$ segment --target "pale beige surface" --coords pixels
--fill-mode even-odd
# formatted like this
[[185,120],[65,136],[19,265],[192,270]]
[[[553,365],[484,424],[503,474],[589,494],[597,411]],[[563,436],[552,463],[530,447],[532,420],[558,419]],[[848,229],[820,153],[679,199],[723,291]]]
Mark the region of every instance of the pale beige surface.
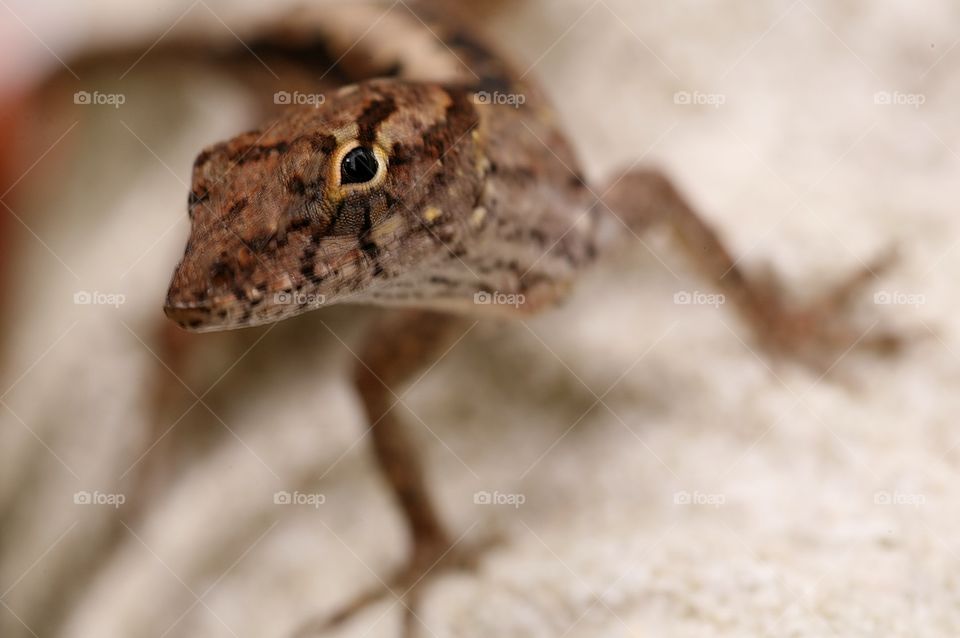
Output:
[[[667,168],[753,269],[771,263],[801,295],[812,295],[893,243],[901,249],[900,265],[865,295],[862,317],[929,335],[894,365],[854,352],[825,380],[792,365],[773,366],[750,350],[749,336],[727,309],[674,304],[676,292],[710,291],[661,237],[651,236],[588,276],[564,309],[519,325],[478,324],[407,396],[444,513],[469,540],[497,530],[507,538],[475,575],[437,581],[422,616],[425,636],[953,636],[960,632],[957,466],[960,361],[956,285],[960,264],[956,177],[960,139],[956,118],[959,9],[948,0],[916,2],[670,2],[532,0],[506,3],[488,28],[545,85],[570,129],[589,177],[599,180],[640,158]],[[198,145],[228,136],[244,123],[244,107],[216,85],[189,93],[175,127],[139,114],[132,104],[93,123],[85,118],[66,139],[87,145],[68,182],[27,220],[49,249],[26,234],[19,260],[16,318],[7,367],[0,425],[0,503],[6,505],[0,566],[0,634],[31,635],[15,616],[44,636],[41,619],[60,608],[66,637],[283,636],[403,560],[403,532],[361,442],[362,418],[344,373],[359,332],[348,309],[281,324],[231,368],[258,333],[187,380],[198,394],[230,370],[207,400],[220,419],[201,409],[183,423],[222,435],[218,444],[167,478],[134,526],[118,528],[118,544],[70,607],[44,597],[52,582],[70,581],[71,564],[96,547],[113,510],[72,504],[74,492],[130,489],[119,479],[155,437],[145,413],[152,381],[166,374],[140,340],[151,342],[165,286],[186,234],[184,182]],[[162,32],[189,4],[124,17],[120,2],[62,12],[104,33],[131,22]],[[76,290],[120,291],[128,299],[119,309],[72,305]],[[325,495],[319,509],[273,505],[273,493],[285,489]],[[524,496],[521,507],[474,505],[480,490]],[[724,96],[720,108],[676,104],[679,91]],[[400,615],[384,606],[362,620],[384,636]],[[924,96],[921,107],[875,104],[877,91]],[[918,304],[874,305],[873,291]],[[233,8],[207,3],[229,23]]]

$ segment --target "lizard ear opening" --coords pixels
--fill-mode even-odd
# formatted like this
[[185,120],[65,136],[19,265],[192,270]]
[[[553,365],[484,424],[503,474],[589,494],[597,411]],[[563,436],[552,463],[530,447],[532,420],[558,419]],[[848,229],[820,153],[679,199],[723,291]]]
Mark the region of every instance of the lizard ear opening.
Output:
[[339,148],[334,156],[331,168],[333,183],[337,185],[344,194],[367,191],[380,186],[386,178],[387,168],[387,158],[385,153],[377,146],[368,147],[360,145],[358,141],[353,141]]

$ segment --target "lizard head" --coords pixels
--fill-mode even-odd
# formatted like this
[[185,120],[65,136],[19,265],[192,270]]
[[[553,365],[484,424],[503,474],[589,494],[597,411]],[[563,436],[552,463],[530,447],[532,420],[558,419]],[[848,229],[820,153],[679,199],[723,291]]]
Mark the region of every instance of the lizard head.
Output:
[[485,164],[478,133],[479,115],[468,91],[427,84],[378,80],[348,87],[325,99],[291,107],[272,124],[203,150],[194,164],[188,207],[191,228],[184,255],[172,278],[165,305],[165,314],[185,328],[201,331],[242,327],[281,320],[324,305],[342,302],[403,303],[404,282],[440,257],[450,259],[470,228],[469,219],[483,189]]

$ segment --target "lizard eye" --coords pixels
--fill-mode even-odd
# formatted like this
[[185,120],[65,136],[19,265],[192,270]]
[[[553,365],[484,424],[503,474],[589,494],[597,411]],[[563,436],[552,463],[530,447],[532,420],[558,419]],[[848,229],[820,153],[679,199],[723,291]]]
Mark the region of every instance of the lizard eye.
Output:
[[379,166],[375,153],[370,149],[361,146],[353,149],[344,156],[341,163],[341,184],[359,184],[371,181],[378,174]]

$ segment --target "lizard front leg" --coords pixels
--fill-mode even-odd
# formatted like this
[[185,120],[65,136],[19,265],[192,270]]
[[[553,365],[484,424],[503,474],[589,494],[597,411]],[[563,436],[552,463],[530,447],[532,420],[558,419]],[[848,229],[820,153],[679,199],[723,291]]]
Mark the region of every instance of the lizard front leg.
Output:
[[447,569],[472,566],[473,551],[457,547],[444,525],[431,497],[420,454],[410,434],[409,425],[399,417],[400,391],[443,356],[471,327],[467,321],[457,316],[422,310],[391,310],[384,313],[372,326],[362,347],[358,353],[353,375],[354,383],[362,402],[377,463],[400,508],[411,537],[412,547],[408,562],[382,586],[378,586],[359,595],[332,617],[320,623],[314,623],[298,632],[297,636],[320,635],[340,625],[361,610],[392,592],[406,607],[404,636],[414,635],[417,622],[416,613],[420,589],[429,574],[438,574]]
[[890,263],[891,259],[888,255],[853,275],[834,289],[828,291],[805,307],[790,307],[776,282],[748,277],[721,241],[714,229],[701,217],[663,174],[649,170],[637,170],[624,175],[606,189],[602,204],[635,233],[640,233],[657,224],[666,224],[673,231],[682,247],[705,277],[720,290],[755,332],[762,345],[775,354],[786,354],[818,369],[828,369],[844,351],[858,344],[891,349],[899,345],[897,337],[891,335],[873,336],[846,320],[843,311],[848,303]]
[[429,495],[420,458],[407,427],[398,416],[398,392],[413,379],[415,375],[434,362],[465,332],[466,327],[461,319],[450,315],[418,310],[386,311],[372,327],[355,365],[353,377],[368,420],[376,460],[404,515],[414,544],[413,561],[418,562],[448,548],[451,540],[445,531]]

